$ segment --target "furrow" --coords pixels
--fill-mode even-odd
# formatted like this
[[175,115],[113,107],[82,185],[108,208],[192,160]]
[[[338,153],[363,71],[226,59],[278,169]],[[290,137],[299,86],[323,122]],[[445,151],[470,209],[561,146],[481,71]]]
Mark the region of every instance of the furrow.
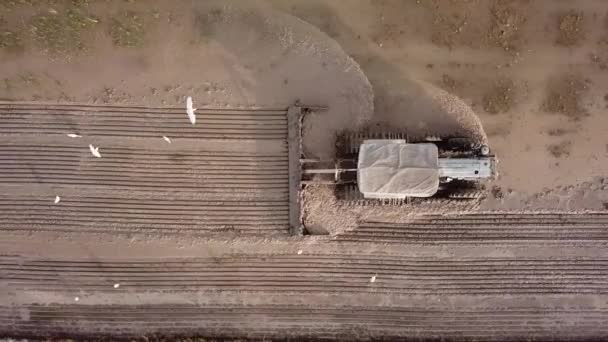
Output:
[[269,182],[261,182],[258,180],[249,180],[225,182],[219,181],[215,182],[173,181],[169,184],[161,184],[162,179],[130,180],[95,177],[90,179],[75,177],[71,178],[65,177],[41,178],[43,177],[13,177],[15,176],[3,177],[0,176],[0,183],[6,183],[10,184],[21,183],[68,185],[113,186],[130,188],[183,189],[188,189],[192,190],[199,189],[225,188],[226,190],[249,189],[253,190],[260,189],[274,189],[287,191],[287,181],[280,179]]
[[[128,123],[148,123],[152,120],[163,121],[161,122],[180,125],[184,124],[191,125],[187,118],[183,113],[130,113],[108,112],[95,112],[91,113],[83,112],[58,112],[48,113],[29,111],[12,111],[8,112],[4,111],[0,108],[0,116],[2,116],[2,122],[12,123],[37,122],[49,122],[61,124],[68,124],[96,122],[100,122],[117,123],[121,122]],[[197,123],[203,122],[212,123],[221,123],[242,122],[254,124],[275,124],[279,125],[286,124],[287,118],[285,114],[262,113],[209,113],[202,112],[197,115]]]
[[224,110],[202,109],[197,112],[198,125],[190,125],[185,114],[185,109],[147,109],[143,108],[80,106],[71,107],[61,106],[7,105],[0,107],[0,134],[61,134],[77,132],[82,135],[95,136],[120,136],[140,138],[168,135],[174,135],[184,138],[196,138],[282,140],[287,139],[287,121],[286,110]]
[[68,171],[46,170],[16,170],[11,172],[10,176],[4,176],[1,172],[4,169],[0,168],[0,181],[7,179],[33,179],[37,180],[44,178],[61,180],[68,179],[92,179],[104,181],[133,181],[137,182],[162,181],[170,180],[174,184],[179,184],[184,182],[199,183],[223,183],[227,184],[256,182],[258,184],[273,184],[286,182],[287,172],[277,172],[273,174],[259,174],[254,171],[246,173],[236,174],[181,174],[176,174],[136,172],[129,173],[113,172],[99,172],[96,170],[84,171],[72,170]]
[[239,219],[229,216],[217,216],[211,217],[197,216],[189,219],[169,218],[142,218],[137,216],[109,218],[109,219],[97,216],[82,215],[78,218],[56,216],[35,218],[21,217],[2,217],[3,222],[2,227],[5,228],[12,224],[17,225],[51,224],[58,225],[63,225],[71,223],[78,224],[85,226],[93,226],[114,227],[119,225],[126,227],[134,226],[138,225],[155,227],[174,226],[187,228],[188,227],[204,227],[208,225],[222,225],[227,228],[230,226],[235,226],[276,225],[281,225],[287,220],[287,216],[278,215],[274,216],[243,217]]
[[[275,201],[260,200],[252,201],[247,201],[235,199],[217,200],[205,200],[195,199],[187,201],[180,199],[169,201],[164,200],[161,198],[152,200],[148,199],[116,198],[100,197],[89,197],[71,196],[62,200],[62,206],[69,208],[90,208],[95,209],[102,208],[110,210],[120,209],[131,210],[172,211],[187,210],[210,210],[214,211],[255,210],[267,209],[287,207],[287,203],[281,200]],[[0,207],[16,205],[36,207],[40,208],[49,206],[48,199],[37,197],[32,198],[4,198],[0,199]]]
[[[65,290],[79,288],[102,290],[108,286],[103,279],[110,281],[117,279],[126,287],[145,289],[161,288],[176,289],[187,287],[207,288],[217,290],[293,291],[297,290],[322,292],[357,291],[383,291],[406,294],[446,294],[450,293],[467,294],[508,293],[606,293],[605,285],[608,280],[608,260],[580,260],[576,259],[548,260],[523,260],[512,258],[493,260],[419,260],[415,261],[384,259],[367,260],[363,257],[352,256],[344,259],[325,259],[321,256],[286,257],[276,256],[262,257],[250,256],[239,259],[174,259],[170,261],[152,261],[148,264],[110,261],[102,261],[32,260],[7,257],[1,259],[0,272],[11,286],[41,289],[60,289],[66,284]],[[376,275],[376,281],[372,284],[369,278]]]
[[70,205],[63,201],[60,206],[52,204],[44,205],[36,205],[26,204],[9,206],[0,204],[1,210],[18,210],[24,214],[29,213],[35,214],[45,210],[50,211],[57,212],[61,215],[69,214],[72,212],[79,215],[99,213],[114,214],[132,214],[173,216],[188,215],[230,215],[239,214],[239,216],[246,216],[253,215],[249,212],[256,212],[267,211],[275,215],[279,213],[286,213],[288,210],[288,206],[284,204],[273,206],[246,206],[246,204],[239,206],[228,207],[218,206],[203,206],[163,208],[127,207],[121,205],[112,207],[106,206],[98,206]]
[[[144,149],[125,147],[113,146],[106,149],[117,155],[125,154],[128,155],[138,154],[150,156],[166,156],[168,152],[173,152],[183,156],[219,157],[224,158],[228,157],[239,158],[272,158],[285,157],[283,153],[287,152],[286,145],[280,154],[267,154],[263,153],[242,151],[243,152],[231,151],[210,151],[206,150],[191,152],[190,154],[179,151],[168,151]],[[35,153],[37,152],[48,153],[52,152],[57,153],[64,153],[81,152],[82,148],[81,145],[55,145],[51,144],[45,145],[27,145],[5,144],[0,146],[0,151],[4,154],[9,154],[19,155],[25,153]]]
[[[137,106],[103,105],[75,104],[59,104],[51,103],[47,104],[35,103],[4,102],[0,104],[0,108],[12,111],[21,110],[29,112],[32,111],[38,111],[47,112],[51,111],[92,112],[118,113],[121,115],[128,113],[171,113],[185,115],[185,107],[159,107]],[[213,108],[207,107],[197,108],[197,112],[206,113],[215,113],[225,115],[228,113],[267,113],[275,115],[285,115],[288,106],[284,107],[266,108],[255,107],[247,108]]]
[[[400,339],[409,338],[436,338],[437,334],[447,338],[462,339],[480,338],[484,340],[518,336],[529,338],[537,336],[558,336],[574,339],[593,333],[595,337],[608,333],[605,322],[608,318],[608,313],[601,310],[555,310],[543,309],[521,310],[504,309],[500,311],[482,310],[477,311],[457,310],[414,310],[406,308],[376,307],[313,307],[301,305],[252,305],[244,307],[227,306],[182,305],[178,306],[154,305],[128,307],[121,305],[53,305],[46,306],[3,307],[0,314],[12,334],[21,333],[31,337],[32,332],[45,336],[66,332],[87,334],[91,336],[119,336],[140,337],[143,332],[171,334],[198,333],[203,332],[212,336],[246,336],[250,338],[291,337],[295,339],[328,334],[343,340],[353,339],[361,333],[352,330],[354,325],[365,329],[367,337]],[[29,313],[27,320],[23,318],[23,310]],[[269,324],[256,324],[262,320]],[[576,317],[576,323],[569,320]]]
[[[233,135],[268,136],[276,139],[280,139],[286,135],[285,129],[265,127],[261,128],[249,128],[241,126],[237,128],[223,127],[207,127],[203,128],[179,127],[158,127],[158,128],[146,126],[139,127],[119,126],[100,125],[93,127],[78,127],[78,131],[81,135],[112,134],[127,136],[135,135],[158,136],[163,133],[168,134],[173,134],[180,137],[191,137],[193,136],[202,138],[206,135],[221,135],[228,134]],[[11,126],[0,123],[0,134],[23,134],[40,133],[61,134],[66,131],[68,132],[75,127],[61,126],[56,128],[51,125],[40,127],[32,126]]]
[[150,233],[166,235],[175,235],[183,236],[184,233],[190,236],[221,237],[228,233],[234,233],[239,235],[256,236],[287,236],[287,224],[286,224],[273,225],[269,224],[261,225],[257,224],[251,225],[209,224],[195,226],[193,225],[182,225],[175,227],[164,225],[157,227],[149,225],[133,225],[117,226],[110,228],[91,227],[80,224],[63,224],[50,227],[46,225],[37,226],[37,225],[26,226],[22,225],[14,226],[2,227],[2,231],[11,232],[42,232],[92,234],[122,234],[129,236],[134,233]]
[[[118,171],[128,170],[130,172],[136,171],[142,173],[159,173],[176,172],[191,173],[195,170],[206,175],[226,174],[226,167],[229,167],[232,175],[244,174],[254,172],[258,174],[275,174],[288,171],[288,167],[282,163],[274,165],[270,164],[247,165],[229,164],[196,164],[189,167],[184,167],[180,165],[170,164],[154,164],[154,168],[149,168],[142,170],[140,166],[126,163],[120,164],[116,163],[112,166],[107,163],[100,165],[95,165],[92,163],[78,162],[62,163],[50,164],[52,163],[39,164],[29,163],[20,161],[19,163],[6,163],[2,162],[0,165],[0,170],[20,170],[34,167],[42,171],[48,170],[67,171],[77,168],[83,169],[87,167],[99,172]],[[160,167],[158,165],[167,165]]]
[[[254,155],[242,156],[218,153],[214,155],[210,155],[203,152],[199,154],[186,154],[178,152],[165,152],[161,154],[145,153],[142,151],[127,153],[116,152],[113,148],[106,148],[102,150],[106,159],[99,159],[102,163],[115,161],[130,160],[155,161],[162,160],[168,160],[174,163],[189,161],[221,161],[241,163],[246,162],[258,162],[262,163],[269,162],[278,162],[285,163],[288,158],[282,154],[273,156],[258,156]],[[86,145],[71,151],[57,152],[50,149],[37,151],[29,150],[9,152],[0,150],[1,156],[0,161],[9,160],[13,160],[17,161],[24,160],[37,160],[62,161],[79,160],[84,156],[91,156]]]
[[576,240],[608,240],[608,215],[601,213],[575,214],[552,213],[508,214],[491,213],[486,215],[473,214],[469,215],[452,215],[444,216],[428,215],[417,217],[402,223],[364,222],[354,230],[339,235],[334,239],[345,242],[352,242],[407,243],[468,243],[493,244],[497,241],[517,241],[521,242],[539,240],[571,241]]

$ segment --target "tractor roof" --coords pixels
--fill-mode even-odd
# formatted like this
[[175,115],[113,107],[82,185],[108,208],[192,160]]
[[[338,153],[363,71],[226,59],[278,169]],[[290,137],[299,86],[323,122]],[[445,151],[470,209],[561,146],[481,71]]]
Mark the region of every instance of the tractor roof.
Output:
[[358,161],[357,181],[360,192],[367,198],[385,198],[390,199],[412,197],[430,197],[437,192],[439,185],[438,154],[437,146],[431,143],[413,144],[407,144],[405,140],[365,140],[360,147]]

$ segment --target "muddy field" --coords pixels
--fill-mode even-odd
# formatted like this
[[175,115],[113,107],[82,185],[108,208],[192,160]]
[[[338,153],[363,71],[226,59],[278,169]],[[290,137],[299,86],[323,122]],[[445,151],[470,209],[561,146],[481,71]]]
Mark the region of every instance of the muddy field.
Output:
[[[443,340],[608,340],[608,116],[604,115],[608,104],[608,5],[605,1],[515,0],[263,0],[257,1],[23,0],[0,3],[0,337],[93,339],[216,338],[238,339]],[[306,158],[332,158],[336,131],[364,127],[402,131],[410,136],[459,135],[488,144],[499,160],[499,178],[484,185],[483,197],[474,201],[425,200],[401,205],[365,206],[338,201],[330,188],[313,185],[294,197],[291,149],[296,143]],[[291,137],[290,106],[297,102],[314,107],[302,120],[302,146]],[[293,234],[293,202],[299,198],[307,235]],[[196,125],[187,120],[185,97],[194,98]]]

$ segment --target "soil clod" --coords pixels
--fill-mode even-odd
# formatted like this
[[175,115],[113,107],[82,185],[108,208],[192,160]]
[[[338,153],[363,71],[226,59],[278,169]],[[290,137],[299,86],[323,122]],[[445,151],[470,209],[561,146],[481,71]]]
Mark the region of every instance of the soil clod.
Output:
[[585,38],[586,34],[583,26],[584,22],[584,17],[582,12],[572,10],[566,13],[561,14],[558,19],[558,27],[559,31],[556,43],[563,46],[574,46],[580,44]]
[[586,84],[580,77],[573,75],[566,75],[549,83],[546,99],[542,107],[544,111],[552,113],[562,114],[573,120],[579,120],[589,114],[582,105],[582,98],[588,89]]
[[483,104],[483,109],[490,114],[495,114],[508,112],[514,104],[514,83],[510,80],[506,79],[498,81],[484,94],[482,102]]
[[552,156],[556,158],[567,157],[569,156],[572,148],[572,142],[570,141],[566,141],[556,144],[552,144],[547,147],[547,149]]

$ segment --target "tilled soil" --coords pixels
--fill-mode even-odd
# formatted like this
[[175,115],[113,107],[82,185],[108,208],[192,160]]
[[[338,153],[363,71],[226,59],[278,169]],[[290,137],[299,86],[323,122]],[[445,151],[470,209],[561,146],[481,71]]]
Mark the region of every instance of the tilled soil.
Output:
[[[193,335],[259,338],[263,336],[281,338],[415,338],[441,335],[446,339],[473,338],[496,340],[524,337],[596,338],[605,335],[606,308],[603,304],[606,263],[606,216],[534,215],[456,217],[430,217],[413,220],[401,227],[418,231],[419,237],[393,227],[395,235],[388,232],[389,226],[371,222],[360,227],[363,231],[334,238],[276,239],[254,242],[241,238],[226,242],[211,240],[203,244],[193,239],[184,246],[183,235],[162,239],[110,239],[106,236],[65,235],[38,233],[34,236],[6,233],[1,245],[5,253],[1,260],[3,279],[2,333],[14,336],[92,336],[137,337],[143,335]],[[40,238],[50,239],[53,243],[42,249]]]
[[[191,125],[184,117],[184,108],[156,108],[100,105],[54,105],[15,103],[1,103],[2,118],[0,154],[2,158],[0,185],[4,194],[1,204],[4,230],[34,229],[40,231],[58,229],[65,232],[128,232],[138,229],[148,232],[227,232],[249,234],[259,229],[270,234],[288,232],[288,170],[286,109],[197,109],[198,125]],[[102,158],[96,158],[89,149],[89,143],[98,147]],[[55,196],[59,196],[59,203],[54,203]],[[73,139],[68,134],[79,135]]]

